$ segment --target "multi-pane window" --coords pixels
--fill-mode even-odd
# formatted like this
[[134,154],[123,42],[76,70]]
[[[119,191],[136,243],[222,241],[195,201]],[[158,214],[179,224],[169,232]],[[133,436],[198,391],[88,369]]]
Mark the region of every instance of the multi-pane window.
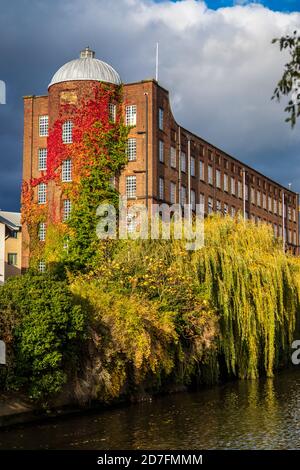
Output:
[[69,120],[65,122],[64,121],[62,128],[62,137],[63,143],[67,144],[72,143],[73,139],[73,122]]
[[296,211],[294,207],[293,210],[293,221],[296,222]]
[[250,189],[250,196],[251,204],[255,204],[255,190],[252,186]]
[[222,211],[221,201],[219,200],[217,200],[216,203],[216,211],[217,213],[221,213]]
[[177,203],[176,202],[176,184],[172,182],[170,184],[170,202],[173,204]]
[[127,231],[128,233],[132,233],[135,232],[137,223],[136,219],[137,218],[129,214],[127,216]]
[[223,179],[224,191],[226,191],[227,193],[228,189],[228,176],[225,172]]
[[47,168],[47,148],[40,148],[38,151],[38,167],[39,171],[45,171]]
[[159,177],[159,197],[160,199],[164,199],[164,179],[161,177]]
[[186,172],[186,156],[185,152],[181,152],[181,170],[182,172]]
[[221,188],[221,174],[220,170],[217,169],[216,172],[216,186],[217,188]]
[[196,207],[196,197],[195,192],[192,188],[191,193],[191,206],[193,211],[195,211]]
[[45,241],[46,235],[46,226],[45,222],[42,222],[39,224],[38,237],[40,241]]
[[42,115],[44,116],[39,116],[39,136],[43,137],[44,136],[48,136],[48,116],[46,115]]
[[210,165],[208,165],[208,183],[212,185],[213,183],[213,167]]
[[171,145],[170,152],[170,165],[172,168],[176,168],[176,148],[172,146]]
[[38,186],[38,204],[45,204],[47,199],[47,185],[44,183],[40,183]]
[[261,207],[261,192],[259,191],[257,191],[257,206],[260,207]]
[[205,195],[202,193],[200,193],[200,206],[201,206],[200,208],[203,213],[205,210]]
[[137,113],[137,109],[136,105],[128,105],[130,106],[126,106],[126,113],[125,122],[127,126],[135,126],[136,124]]
[[248,201],[249,197],[249,187],[246,183],[245,185],[245,200]]
[[205,178],[204,173],[204,162],[200,160],[199,163],[199,174],[200,180],[204,181]]
[[272,208],[273,210],[272,205],[272,197],[270,196],[268,196],[268,210],[272,212]]
[[186,188],[183,186],[181,186],[180,193],[180,203],[183,207],[184,204],[186,204]]
[[243,197],[243,189],[242,182],[240,181],[238,181],[238,197],[241,198]]
[[128,198],[132,198],[136,197],[136,176],[127,176],[126,179],[126,195]]
[[224,215],[227,215],[228,213],[228,208],[229,210],[228,205],[227,203],[226,203],[224,203]]
[[274,198],[273,202],[273,206],[274,214],[277,214],[278,206],[277,199]]
[[213,199],[212,197],[208,197],[208,214],[211,214],[213,211]]
[[109,103],[109,119],[111,122],[115,122],[116,120],[116,105],[113,103]]
[[64,160],[62,164],[62,182],[71,182],[72,180],[72,161],[69,159],[65,160]]
[[164,112],[162,108],[159,108],[158,121],[159,119],[159,129],[163,130],[164,126]]
[[43,273],[45,273],[46,269],[46,265],[45,261],[41,260],[40,259],[38,267],[40,272]]
[[127,141],[127,147],[126,152],[128,160],[129,161],[135,161],[136,159],[136,138],[129,138]]
[[263,193],[263,209],[266,209],[266,195],[267,194]]
[[16,266],[17,264],[17,253],[8,253],[8,265]]
[[288,218],[291,222],[292,218],[292,211],[290,206],[288,206]]
[[231,177],[231,194],[234,195],[235,195],[235,178],[233,177]]
[[191,176],[193,176],[194,178],[195,174],[195,158],[193,157],[191,157],[190,164],[190,172]]
[[161,140],[159,140],[159,161],[163,163],[164,161],[164,142]]
[[65,199],[63,202],[63,220],[64,222],[68,220],[70,216],[72,207],[71,202],[69,199]]

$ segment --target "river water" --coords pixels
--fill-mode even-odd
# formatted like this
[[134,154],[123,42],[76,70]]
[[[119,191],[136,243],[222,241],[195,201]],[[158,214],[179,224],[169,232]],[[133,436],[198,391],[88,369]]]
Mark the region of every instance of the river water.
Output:
[[204,389],[194,393],[182,393],[155,398],[150,402],[145,402],[88,414],[59,419],[47,423],[22,426],[0,432],[0,449],[95,449],[99,450],[126,449],[300,449],[300,369],[281,373],[273,379],[262,379],[255,381],[240,381]]

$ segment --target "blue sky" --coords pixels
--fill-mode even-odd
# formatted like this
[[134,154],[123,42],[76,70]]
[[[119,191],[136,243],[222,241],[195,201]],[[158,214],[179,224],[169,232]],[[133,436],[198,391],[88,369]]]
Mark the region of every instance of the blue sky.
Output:
[[[213,9],[217,9],[221,7],[232,6],[238,4],[259,3],[268,8],[275,11],[300,11],[300,0],[269,0],[253,1],[253,2],[245,0],[206,0],[205,2],[209,8]],[[181,1],[179,0],[171,0],[174,1]],[[163,0],[156,0],[159,1]]]

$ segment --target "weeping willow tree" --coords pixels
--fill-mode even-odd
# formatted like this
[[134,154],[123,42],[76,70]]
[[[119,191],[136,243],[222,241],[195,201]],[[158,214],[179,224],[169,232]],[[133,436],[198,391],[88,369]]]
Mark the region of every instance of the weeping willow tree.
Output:
[[223,218],[216,216],[207,219],[205,225],[205,247],[199,252],[194,252],[193,261],[200,283],[204,287],[219,316],[219,351],[224,355],[228,372],[241,378],[256,378],[262,370],[269,376],[273,375],[274,368],[287,361],[299,311],[300,277],[300,265],[298,259],[282,252],[282,244],[273,237],[272,229],[264,223],[258,226],[253,223],[227,217]]

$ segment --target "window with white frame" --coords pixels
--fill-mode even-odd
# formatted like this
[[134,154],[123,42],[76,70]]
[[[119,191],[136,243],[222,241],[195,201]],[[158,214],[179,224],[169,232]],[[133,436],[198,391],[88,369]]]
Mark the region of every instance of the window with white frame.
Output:
[[186,188],[183,186],[181,186],[180,193],[180,203],[183,207],[184,204],[186,204]]
[[64,160],[62,164],[62,182],[71,182],[72,180],[72,163],[71,159],[66,159],[68,160]]
[[290,206],[288,206],[288,218],[291,222],[292,218],[292,210]]
[[40,241],[45,241],[46,235],[46,226],[45,222],[42,222],[39,224],[38,237]]
[[261,207],[261,192],[259,191],[257,191],[257,206],[260,207]]
[[73,122],[69,120],[65,122],[64,121],[62,128],[62,137],[63,143],[67,144],[72,143],[73,139]]
[[231,194],[234,195],[236,194],[235,185],[235,178],[233,177],[231,177]]
[[255,190],[252,186],[250,189],[250,194],[251,192],[250,196],[251,204],[255,204]]
[[173,204],[177,203],[176,202],[176,184],[173,182],[171,182],[170,185],[170,202]]
[[38,267],[39,271],[39,272],[44,273],[45,273],[46,269],[46,264],[44,260],[40,260],[39,263]]
[[159,111],[158,117],[159,123],[159,129],[163,130],[164,126],[164,112],[162,108],[160,106]]
[[127,126],[134,126],[136,125],[137,113],[137,109],[136,105],[128,105],[130,106],[126,106],[126,111],[125,122]]
[[69,199],[65,199],[63,202],[63,220],[64,222],[68,220],[70,216],[72,207],[71,201]]
[[229,211],[229,208],[227,203],[224,203],[224,215],[227,215]]
[[195,192],[192,188],[191,193],[191,206],[193,211],[195,211],[196,207],[196,197]]
[[201,159],[199,162],[199,176],[200,180],[204,181],[205,180],[204,171],[204,163]]
[[268,209],[271,213],[272,211],[273,208],[272,207],[272,197],[270,196],[268,196]]
[[238,197],[242,199],[243,197],[243,186],[241,181],[238,181]]
[[216,172],[216,186],[217,188],[221,188],[221,174],[220,170],[217,169]]
[[164,199],[164,179],[161,177],[159,177],[159,197],[160,199]]
[[136,197],[136,176],[127,176],[126,179],[126,195],[128,198],[132,198]]
[[190,174],[193,178],[195,175],[195,158],[193,157],[191,157],[190,164]]
[[114,123],[115,121],[116,123],[116,105],[113,103],[109,103],[109,120]]
[[213,183],[213,167],[210,165],[208,165],[208,183],[212,185]]
[[217,200],[216,203],[216,211],[217,213],[221,213],[222,211],[221,201],[219,200]]
[[225,193],[226,192],[228,192],[228,176],[225,172],[223,179],[223,183]]
[[274,214],[277,214],[278,206],[277,199],[274,198],[273,202],[273,206]]
[[181,170],[182,172],[186,172],[186,156],[185,152],[181,152]]
[[249,188],[248,184],[245,184],[245,200],[248,201],[249,197]]
[[278,201],[278,215],[282,215],[282,205],[281,201]]
[[212,197],[208,197],[208,214],[211,214],[212,213],[214,208],[213,205],[213,199]]
[[293,221],[296,222],[296,211],[294,207],[293,210]]
[[200,200],[199,198],[200,205],[200,209],[204,214],[205,210],[205,195],[202,193],[200,193]]
[[129,138],[127,141],[127,146],[126,153],[128,161],[135,161],[136,159],[136,138]]
[[164,161],[164,142],[161,140],[159,140],[159,160],[162,164]]
[[38,204],[45,204],[47,200],[47,185],[44,183],[40,183],[38,186]]
[[170,152],[170,165],[172,168],[176,168],[176,148],[172,146],[171,145]]
[[136,231],[136,227],[137,223],[136,217],[130,214],[128,214],[127,217],[127,231],[128,233],[132,233]]
[[44,116],[39,116],[39,137],[48,136],[48,115],[42,115]]
[[45,171],[47,168],[47,148],[39,148],[38,153],[38,167],[39,171]]
[[267,194],[263,193],[263,209],[266,209],[266,195]]

